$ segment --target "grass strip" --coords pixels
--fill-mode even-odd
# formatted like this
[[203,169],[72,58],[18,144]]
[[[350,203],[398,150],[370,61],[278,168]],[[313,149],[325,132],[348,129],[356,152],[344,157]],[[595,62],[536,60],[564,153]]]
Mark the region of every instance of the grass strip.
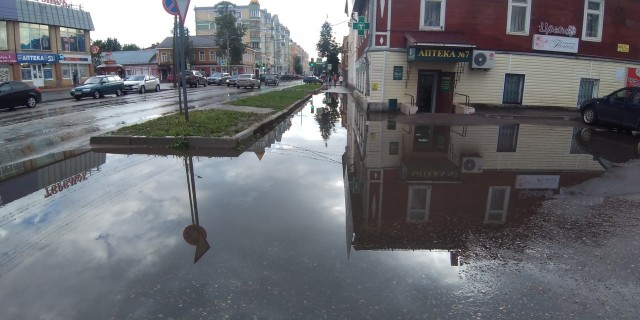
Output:
[[304,84],[276,91],[272,91],[259,95],[243,98],[229,102],[229,104],[236,106],[245,106],[261,108],[270,108],[277,112],[282,110],[294,103],[300,100],[321,87],[321,84]]
[[121,128],[111,134],[116,135],[143,136],[150,137],[165,137],[169,136],[180,137],[194,136],[207,137],[232,137],[246,129],[252,125],[268,117],[268,115],[248,112],[241,112],[225,110],[211,109],[207,110],[189,111],[189,123],[184,119],[184,115],[178,113],[157,118],[143,123]]

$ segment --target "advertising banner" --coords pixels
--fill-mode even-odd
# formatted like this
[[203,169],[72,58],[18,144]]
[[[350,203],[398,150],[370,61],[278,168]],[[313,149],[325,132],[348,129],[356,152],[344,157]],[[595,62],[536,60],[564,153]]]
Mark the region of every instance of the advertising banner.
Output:
[[627,87],[636,86],[640,86],[640,68],[628,68],[626,85]]
[[17,62],[15,53],[1,52],[0,53],[0,64],[8,64],[15,63]]

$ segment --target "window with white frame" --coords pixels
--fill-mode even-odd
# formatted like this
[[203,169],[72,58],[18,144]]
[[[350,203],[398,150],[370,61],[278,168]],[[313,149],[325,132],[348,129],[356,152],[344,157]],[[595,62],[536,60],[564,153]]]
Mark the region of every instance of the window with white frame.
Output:
[[161,62],[168,62],[167,53],[165,52],[161,52]]
[[489,188],[484,224],[503,224],[506,220],[508,206],[510,193],[510,186],[493,186]]
[[602,35],[603,24],[604,10],[604,0],[585,0],[585,5],[583,23],[583,29],[582,40],[591,41],[601,41]]
[[215,50],[210,50],[209,53],[209,60],[212,61],[217,61],[216,57],[216,53]]
[[199,59],[200,61],[204,61],[205,59],[205,51],[199,51]]
[[431,186],[409,186],[409,195],[407,213],[407,222],[427,222],[429,213],[431,190]]
[[421,0],[421,20],[420,29],[425,30],[443,30],[444,28],[445,16],[446,0]]
[[509,0],[508,9],[507,29],[507,33],[512,34],[516,34],[529,35],[531,8],[531,0]]
[[8,50],[8,40],[7,25],[6,21],[0,21],[0,50]]

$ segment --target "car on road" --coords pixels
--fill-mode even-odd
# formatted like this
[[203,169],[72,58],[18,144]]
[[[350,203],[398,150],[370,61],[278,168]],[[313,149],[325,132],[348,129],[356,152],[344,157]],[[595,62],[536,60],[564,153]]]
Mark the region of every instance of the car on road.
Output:
[[25,106],[33,109],[42,99],[40,89],[20,81],[2,81],[0,84],[0,109],[13,109],[19,106]]
[[143,94],[150,90],[157,92],[161,91],[160,90],[160,80],[152,75],[134,75],[127,77],[124,81],[124,92],[137,92]]
[[[207,86],[207,80],[203,74],[199,71],[195,70],[185,70],[186,82],[186,84],[190,86],[191,87],[197,87],[201,85],[205,87]],[[179,79],[180,85],[182,85],[181,80],[181,78]],[[182,78],[182,73],[180,75]]]
[[584,123],[589,125],[598,124],[609,125],[618,128],[637,131],[640,130],[640,87],[626,87],[615,91],[601,98],[588,99],[582,103],[579,108]]
[[227,86],[227,87],[236,86],[236,81],[238,77],[238,75],[237,74],[229,77],[226,82]]
[[261,83],[259,79],[253,74],[240,74],[237,79],[236,82],[236,88],[239,89],[241,87],[254,89],[256,86],[259,90],[261,86]]
[[274,86],[278,86],[279,84],[279,80],[277,76],[278,75],[271,74],[269,74],[265,76],[265,80],[264,82],[266,86],[272,85]]
[[75,87],[70,90],[70,95],[77,100],[79,100],[83,97],[92,97],[95,99],[101,98],[108,94],[114,94],[118,96],[122,95],[124,90],[124,82],[118,75],[99,75],[90,77],[86,80],[83,85]]
[[303,83],[307,84],[311,84],[316,83],[322,84],[323,82],[321,79],[316,76],[307,76],[303,78]]
[[220,86],[221,85],[226,84],[227,79],[229,79],[230,75],[229,73],[221,73],[217,72],[208,77],[207,78],[207,83],[210,85],[216,85]]
[[294,76],[286,74],[285,75],[281,75],[279,78],[280,81],[289,81],[294,80]]

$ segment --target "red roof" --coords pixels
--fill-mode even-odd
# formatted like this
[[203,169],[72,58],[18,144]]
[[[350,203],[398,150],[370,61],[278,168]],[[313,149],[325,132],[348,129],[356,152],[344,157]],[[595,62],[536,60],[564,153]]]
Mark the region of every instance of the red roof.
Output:
[[438,46],[461,47],[475,47],[476,45],[470,40],[466,38],[462,32],[451,32],[429,31],[422,31],[420,32],[411,32],[405,33],[405,37],[407,40],[409,46]]

